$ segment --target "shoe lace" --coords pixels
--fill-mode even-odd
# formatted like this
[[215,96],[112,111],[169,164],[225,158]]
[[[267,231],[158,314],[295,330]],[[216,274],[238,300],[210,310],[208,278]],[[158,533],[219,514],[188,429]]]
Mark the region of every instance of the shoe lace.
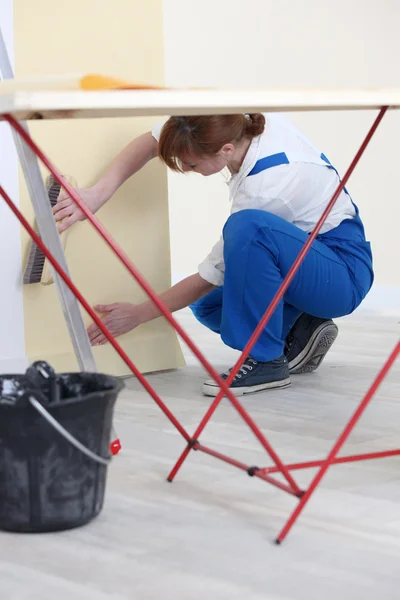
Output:
[[[244,375],[245,375],[254,368],[255,365],[257,365],[257,361],[251,357],[247,357],[237,373],[234,378],[234,380],[239,379]],[[231,367],[225,374],[227,377],[231,373],[232,369]]]

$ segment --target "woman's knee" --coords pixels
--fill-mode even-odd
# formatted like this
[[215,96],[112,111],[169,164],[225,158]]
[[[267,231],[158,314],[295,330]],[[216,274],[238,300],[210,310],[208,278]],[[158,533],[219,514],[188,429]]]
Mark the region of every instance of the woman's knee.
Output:
[[200,315],[208,314],[213,311],[221,309],[222,305],[223,297],[223,286],[220,286],[204,296],[189,306],[189,307],[195,315],[195,316]]
[[204,316],[207,315],[208,310],[204,303],[204,299],[201,299],[188,306],[190,309],[195,317],[199,319]]
[[224,226],[223,233],[224,241],[226,242],[232,239],[236,240],[253,237],[258,230],[272,228],[276,227],[281,219],[271,213],[262,210],[252,209],[246,209],[234,213],[230,216]]
[[246,245],[255,240],[257,235],[262,239],[264,244],[273,244],[273,231],[276,227],[276,221],[277,217],[265,211],[253,209],[246,209],[232,214],[227,221],[224,227],[223,233],[224,243],[224,252],[225,262],[236,255],[237,251],[241,251]]
[[208,303],[203,300],[205,299],[201,299],[194,303],[189,306],[195,318],[203,325],[214,332],[218,333],[220,332],[222,313],[222,306],[213,306]]

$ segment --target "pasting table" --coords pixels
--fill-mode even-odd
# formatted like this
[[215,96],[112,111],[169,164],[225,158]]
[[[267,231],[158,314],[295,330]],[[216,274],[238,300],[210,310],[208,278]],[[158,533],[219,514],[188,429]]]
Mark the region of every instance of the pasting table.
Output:
[[[240,90],[136,90],[82,91],[78,89],[57,89],[64,84],[57,80],[52,87],[51,82],[26,85],[26,89],[4,88],[0,98],[0,120],[7,121],[18,139],[44,164],[79,206],[93,226],[158,308],[221,388],[220,392],[207,409],[203,418],[194,432],[189,433],[133,363],[107,329],[71,280],[64,264],[40,240],[4,189],[0,186],[0,194],[22,224],[50,261],[59,281],[61,298],[71,294],[84,308],[172,424],[183,437],[184,449],[168,476],[168,481],[173,481],[179,470],[192,451],[203,452],[240,469],[252,477],[257,477],[295,497],[297,501],[295,509],[276,538],[276,543],[282,543],[329,468],[335,464],[375,459],[400,455],[400,448],[349,456],[337,456],[400,353],[400,341],[396,344],[359,405],[325,458],[293,464],[284,464],[255,421],[230,390],[229,386],[287,289],[342,190],[345,186],[387,111],[400,109],[400,89],[382,90],[284,90]],[[96,217],[86,206],[42,150],[37,146],[22,121],[46,119],[67,119],[165,115],[196,115],[256,112],[292,111],[373,110],[377,110],[377,116],[332,198],[232,370],[225,382],[206,359],[127,256],[118,246]],[[265,467],[248,465],[202,444],[201,435],[224,396],[229,400],[264,448],[271,464]],[[295,470],[317,468],[316,474],[307,489],[301,489],[295,479]],[[75,339],[87,349],[86,333],[75,322]],[[70,314],[68,296],[63,310],[73,329],[74,324]]]

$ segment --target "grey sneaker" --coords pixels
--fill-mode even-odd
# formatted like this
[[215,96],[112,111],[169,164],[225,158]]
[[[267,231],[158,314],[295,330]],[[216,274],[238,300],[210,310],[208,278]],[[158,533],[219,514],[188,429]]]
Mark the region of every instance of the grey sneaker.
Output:
[[303,313],[298,319],[287,336],[285,347],[285,355],[288,361],[290,374],[299,374],[312,372],[318,368],[338,335],[338,328],[331,319],[325,319],[314,317]]
[[[290,381],[287,357],[283,355],[277,359],[267,362],[259,362],[249,356],[245,361],[231,384],[230,388],[235,395],[239,396],[264,390],[279,389],[284,388],[290,385]],[[214,380],[207,380],[203,385],[203,394],[209,396],[217,396],[220,390],[220,388]],[[226,380],[231,370],[221,374],[221,377]]]

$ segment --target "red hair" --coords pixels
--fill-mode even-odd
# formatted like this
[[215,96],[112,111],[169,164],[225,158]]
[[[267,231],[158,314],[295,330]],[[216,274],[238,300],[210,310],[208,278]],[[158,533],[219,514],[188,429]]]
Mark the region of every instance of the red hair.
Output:
[[181,161],[190,156],[200,157],[214,155],[227,143],[238,142],[245,138],[251,139],[259,135],[264,131],[265,123],[265,116],[260,113],[245,115],[241,114],[231,115],[191,116],[185,117],[171,117],[163,127],[159,141],[158,149],[159,157],[173,171],[183,172]]

